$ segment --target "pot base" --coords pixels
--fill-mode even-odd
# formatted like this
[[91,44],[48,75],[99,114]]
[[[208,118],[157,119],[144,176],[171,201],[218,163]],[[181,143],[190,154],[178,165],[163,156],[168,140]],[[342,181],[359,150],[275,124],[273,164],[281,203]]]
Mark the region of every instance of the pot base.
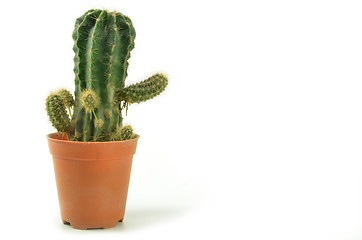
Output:
[[115,223],[103,224],[99,227],[89,226],[88,224],[88,226],[80,224],[71,224],[70,222],[63,220],[62,220],[64,225],[70,225],[72,228],[82,230],[89,230],[102,229],[106,229],[116,227],[119,222],[123,222],[123,219],[122,219]]

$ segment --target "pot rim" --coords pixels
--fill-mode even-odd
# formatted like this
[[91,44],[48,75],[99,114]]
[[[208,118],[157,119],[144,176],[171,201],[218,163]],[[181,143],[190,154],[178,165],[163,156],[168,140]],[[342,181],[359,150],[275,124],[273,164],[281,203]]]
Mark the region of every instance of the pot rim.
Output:
[[54,132],[46,135],[47,139],[51,141],[64,143],[71,144],[83,144],[87,145],[92,144],[107,144],[124,143],[137,142],[140,137],[137,133],[136,135],[136,138],[130,139],[131,140],[119,141],[115,141],[97,142],[82,142],[74,141],[64,140],[56,139],[52,136],[59,134],[58,132]]

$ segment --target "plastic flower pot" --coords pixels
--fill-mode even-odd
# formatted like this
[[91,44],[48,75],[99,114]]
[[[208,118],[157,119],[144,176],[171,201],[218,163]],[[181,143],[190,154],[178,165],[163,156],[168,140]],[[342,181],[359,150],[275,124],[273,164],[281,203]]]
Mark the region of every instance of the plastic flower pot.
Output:
[[69,141],[57,133],[47,135],[50,152],[53,157],[54,168],[62,221],[76,229],[85,229],[108,228],[115,227],[118,222],[122,222],[124,218],[128,189],[133,156],[135,153],[139,136],[131,140],[114,142],[79,142]]

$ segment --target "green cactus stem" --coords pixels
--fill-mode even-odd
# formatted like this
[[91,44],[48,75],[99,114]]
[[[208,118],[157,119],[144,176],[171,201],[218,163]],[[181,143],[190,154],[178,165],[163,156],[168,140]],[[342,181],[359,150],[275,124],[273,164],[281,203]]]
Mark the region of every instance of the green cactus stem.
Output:
[[52,93],[47,97],[46,102],[46,108],[47,114],[51,123],[52,123],[52,126],[56,128],[58,132],[68,132],[69,130],[70,125],[70,121],[67,111],[66,113],[66,108],[62,98],[59,94],[55,93]]
[[70,108],[72,108],[74,105],[74,100],[73,96],[68,90],[64,89],[59,89],[56,93],[61,96],[61,97],[63,100],[65,107]]
[[134,135],[133,130],[133,129],[130,125],[127,125],[123,126],[120,130],[120,138],[119,140],[121,141],[128,140],[132,139]]
[[68,111],[71,116],[71,110],[74,106],[74,100],[73,96],[68,90],[64,89],[59,89],[56,93],[61,96],[62,99],[65,106],[68,110]]
[[99,100],[96,94],[93,90],[91,90],[87,89],[83,91],[81,97],[81,103],[84,108],[86,112],[86,113],[90,113],[90,120],[93,113],[98,123],[98,121],[97,117],[95,113],[95,109],[97,109],[99,105]]
[[123,141],[132,139],[136,136],[134,133],[133,129],[130,125],[126,125],[122,127],[118,127],[115,132],[111,134],[110,139],[112,141]]
[[125,88],[117,94],[117,99],[118,101],[122,101],[122,100],[128,103],[137,103],[144,102],[153,98],[158,95],[165,90],[166,87],[168,83],[168,79],[167,79],[166,75],[158,73],[139,83],[134,84],[129,86]]
[[[135,32],[131,20],[126,16],[118,12],[109,12],[105,10],[89,10],[76,21],[75,28],[73,34],[75,58],[74,59],[75,65],[74,69],[75,75],[75,99],[76,104],[73,116],[76,120],[75,131],[79,132],[82,136],[82,141],[96,141],[102,138],[105,133],[115,131],[116,127],[122,125],[122,118],[119,104],[115,102],[114,95],[124,87],[127,74],[128,60],[130,56],[130,52],[134,47]],[[80,104],[84,90],[92,91],[96,94],[99,101],[98,108],[81,109]],[[103,124],[95,128],[95,124],[86,116],[90,109],[95,117],[96,121],[102,120]],[[106,113],[104,109],[108,109]]]
[[[136,35],[131,19],[117,11],[110,12],[106,10],[93,9],[86,12],[76,20],[72,37],[74,42],[73,49],[75,54],[74,59],[75,87],[73,103],[70,93],[63,89],[58,92],[47,105],[50,110],[50,120],[58,131],[69,131],[72,141],[112,141],[116,139],[120,140],[126,137],[119,137],[123,124],[122,110],[130,103],[137,103],[149,100],[162,92],[168,84],[167,77],[163,74],[156,74],[142,82],[129,86],[125,88],[125,80],[127,76],[128,62],[131,50],[135,47],[134,42]],[[69,118],[67,121],[65,107],[71,109],[74,104],[74,109],[71,115],[71,124],[69,127]],[[62,109],[59,113],[55,113],[53,108]],[[55,104],[52,108],[50,104]]]

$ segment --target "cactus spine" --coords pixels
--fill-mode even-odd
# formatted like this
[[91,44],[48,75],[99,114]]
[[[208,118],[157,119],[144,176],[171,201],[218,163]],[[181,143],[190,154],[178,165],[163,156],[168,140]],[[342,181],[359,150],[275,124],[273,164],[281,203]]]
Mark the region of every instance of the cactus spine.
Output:
[[[72,35],[74,42],[73,50],[75,54],[74,61],[75,85],[75,101],[69,99],[69,95],[65,92],[59,92],[48,97],[47,102],[47,112],[52,123],[58,131],[69,132],[73,140],[80,141],[103,141],[126,140],[123,136],[133,137],[133,131],[131,127],[127,127],[122,131],[123,122],[122,109],[130,103],[137,103],[149,100],[161,93],[167,86],[167,77],[163,74],[156,74],[142,82],[126,87],[125,82],[127,75],[128,61],[131,51],[134,47],[135,30],[130,19],[126,16],[116,11],[110,12],[106,10],[93,9],[86,12],[76,20],[75,27]],[[67,113],[64,108],[69,108],[69,115],[74,104],[74,109],[71,121],[66,119]],[[60,111],[54,114],[55,109]]]

